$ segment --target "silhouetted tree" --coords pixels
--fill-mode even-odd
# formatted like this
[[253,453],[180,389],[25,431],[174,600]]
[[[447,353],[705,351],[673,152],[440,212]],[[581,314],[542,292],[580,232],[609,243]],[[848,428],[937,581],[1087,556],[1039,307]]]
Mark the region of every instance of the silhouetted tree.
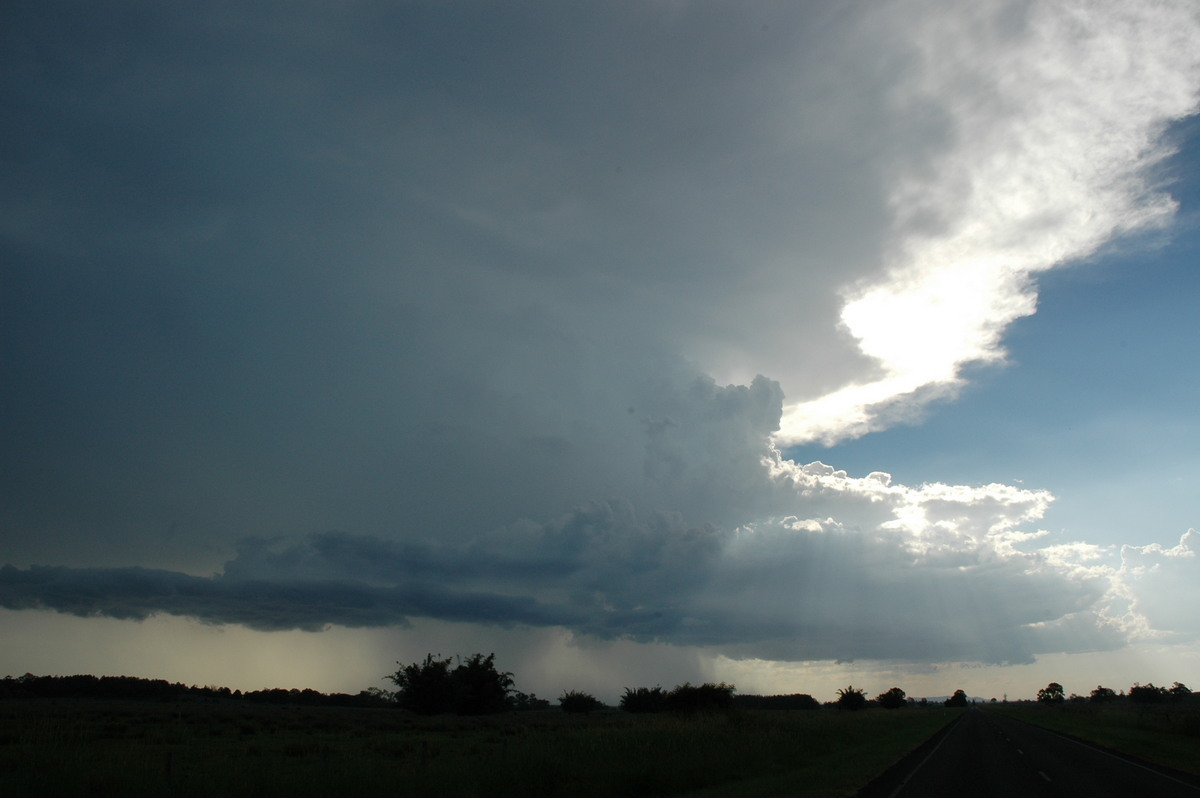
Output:
[[477,715],[498,713],[508,708],[507,696],[513,685],[512,673],[497,671],[494,662],[495,654],[490,654],[486,657],[477,653],[460,663],[451,674],[455,692],[455,700],[454,711],[461,715]]
[[865,707],[867,700],[863,690],[855,688],[851,685],[837,690],[838,699],[836,703],[839,710],[856,711]]
[[587,713],[604,708],[604,704],[590,694],[579,691],[566,691],[559,699],[559,703],[562,710],[567,713]]
[[428,654],[424,662],[407,665],[387,677],[397,686],[396,701],[399,706],[419,714],[429,715],[452,712],[463,715],[489,714],[504,711],[508,706],[507,696],[513,686],[512,673],[496,671],[493,655],[474,654],[451,670],[452,658],[440,659]]
[[966,693],[961,689],[957,689],[952,695],[943,702],[945,707],[964,707],[968,706],[968,699]]
[[651,713],[666,710],[667,693],[660,685],[653,688],[642,687],[636,688],[626,688],[619,705],[622,710],[633,713]]
[[1128,690],[1128,696],[1133,702],[1141,704],[1147,704],[1158,703],[1162,701],[1166,693],[1166,688],[1157,687],[1151,683],[1143,685],[1137,683]]
[[1117,699],[1117,693],[1110,688],[1098,685],[1091,693],[1089,697],[1090,701],[1094,703],[1107,703]]
[[16,679],[9,677],[0,682],[0,698],[55,698],[116,699],[140,701],[233,702],[335,706],[386,706],[390,701],[391,694],[372,687],[354,696],[342,693],[326,694],[310,689],[265,689],[246,693],[219,686],[190,686],[180,683],[169,683],[164,680],[122,676],[37,676],[27,674]]
[[820,703],[809,694],[767,695],[734,695],[733,703],[736,708],[758,710],[814,710],[822,708]]
[[905,691],[898,687],[894,687],[878,695],[875,700],[881,706],[887,709],[894,709],[903,707],[907,704]]
[[726,711],[732,709],[735,686],[724,683],[707,683],[696,686],[686,682],[672,689],[665,697],[665,707],[672,712],[687,713]]
[[403,708],[419,714],[428,715],[444,713],[453,711],[454,699],[454,687],[451,675],[452,658],[440,659],[428,653],[424,662],[401,666],[399,670],[387,677],[397,686],[396,703]]
[[1061,704],[1064,700],[1064,688],[1059,684],[1055,682],[1051,682],[1046,687],[1039,690],[1037,694],[1037,700],[1040,702],[1053,705]]
[[516,711],[532,711],[548,709],[551,706],[549,700],[538,698],[534,693],[526,694],[515,690],[508,698],[509,705]]
[[1167,691],[1168,695],[1174,700],[1180,700],[1191,696],[1192,692],[1187,686],[1180,682],[1176,681]]

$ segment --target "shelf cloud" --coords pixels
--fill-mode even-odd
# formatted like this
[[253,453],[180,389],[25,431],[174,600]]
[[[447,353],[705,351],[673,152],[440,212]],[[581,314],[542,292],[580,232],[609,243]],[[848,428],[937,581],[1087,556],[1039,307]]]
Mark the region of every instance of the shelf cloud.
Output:
[[[560,626],[596,638],[715,647],[732,655],[787,660],[886,658],[914,661],[1026,662],[1062,642],[1039,631],[1047,624],[1072,623],[1077,651],[1120,646],[1125,638],[1119,625],[1099,612],[1115,574],[1096,572],[1063,551],[1039,552],[1029,527],[1052,501],[1048,493],[1003,486],[894,485],[884,472],[858,479],[817,462],[802,467],[781,458],[770,442],[783,401],[778,386],[762,378],[749,387],[718,387],[700,378],[674,398],[671,421],[644,423],[645,472],[664,495],[679,497],[701,512],[640,512],[632,501],[618,499],[590,504],[546,522],[522,521],[457,541],[411,541],[329,532],[294,540],[251,539],[211,578],[140,568],[6,567],[0,574],[0,606],[139,619],[160,612],[265,630],[400,625],[415,617],[500,625]],[[744,506],[740,523],[711,524],[699,497],[713,497],[726,514]]]

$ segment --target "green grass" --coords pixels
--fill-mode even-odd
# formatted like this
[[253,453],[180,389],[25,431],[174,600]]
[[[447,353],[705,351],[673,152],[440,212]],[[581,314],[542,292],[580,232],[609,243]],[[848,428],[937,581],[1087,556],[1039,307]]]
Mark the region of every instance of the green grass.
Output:
[[228,704],[149,704],[79,701],[0,702],[0,761],[5,796],[161,795],[300,796],[333,794],[475,796],[670,796],[849,795],[956,716],[942,709],[860,712],[744,712],[688,717],[607,712],[584,716],[545,712],[473,718],[421,718],[391,710],[267,707]]
[[1178,770],[1200,775],[1200,705],[1194,702],[1178,703],[1169,702],[1148,707],[1139,707],[1127,701],[1108,704],[1064,704],[1056,707],[1031,704],[1012,704],[992,707],[1011,717],[1065,733]]

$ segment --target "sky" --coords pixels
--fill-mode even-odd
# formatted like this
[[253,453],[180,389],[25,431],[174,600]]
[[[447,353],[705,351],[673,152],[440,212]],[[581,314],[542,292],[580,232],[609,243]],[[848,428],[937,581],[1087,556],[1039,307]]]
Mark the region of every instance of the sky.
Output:
[[552,698],[576,688],[613,702],[626,687],[724,680],[746,693],[808,693],[827,701],[848,682],[874,692],[1028,698],[1052,680],[1074,693],[1146,682],[1200,684],[1200,477],[1195,306],[1200,294],[1200,13],[1191,2],[896,2],[314,3],[92,3],[14,0],[0,12],[0,635],[0,674],[123,674],[237,688],[296,687],[357,693],[425,654],[493,653],[521,690]]

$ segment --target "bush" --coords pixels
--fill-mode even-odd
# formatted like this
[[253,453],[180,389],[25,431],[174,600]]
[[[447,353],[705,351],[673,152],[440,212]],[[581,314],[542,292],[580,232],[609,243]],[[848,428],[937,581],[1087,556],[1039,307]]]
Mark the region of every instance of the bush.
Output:
[[1151,683],[1144,685],[1136,684],[1128,690],[1128,695],[1131,700],[1136,703],[1145,704],[1158,703],[1162,701],[1166,692],[1166,688],[1157,687]]
[[486,658],[478,653],[461,662],[451,675],[455,689],[455,699],[454,710],[459,715],[473,715],[492,714],[504,711],[508,708],[507,697],[512,688],[513,682],[511,673],[497,671],[494,664],[494,654],[489,654]]
[[1051,682],[1046,687],[1039,690],[1037,694],[1037,700],[1040,702],[1055,705],[1063,703],[1065,699],[1064,693],[1064,689],[1059,683]]
[[559,699],[560,706],[563,711],[569,713],[587,713],[604,708],[604,704],[590,694],[579,691],[566,691]]
[[401,707],[423,715],[454,713],[462,715],[478,715],[502,712],[509,707],[508,696],[513,684],[512,673],[496,671],[493,655],[474,654],[451,670],[452,658],[440,659],[428,654],[424,662],[403,666],[396,672],[387,677],[397,686],[396,703]]
[[435,659],[432,654],[428,654],[424,662],[402,666],[399,670],[387,677],[397,686],[396,703],[401,707],[422,715],[430,715],[453,711],[454,701],[454,687],[451,676],[451,659]]
[[733,696],[735,686],[724,683],[706,683],[697,687],[685,682],[672,690],[666,695],[665,706],[670,711],[684,713],[727,711],[733,709]]
[[626,688],[625,692],[620,701],[620,708],[625,711],[633,713],[647,713],[660,712],[666,709],[667,692],[660,686],[652,688],[643,687],[635,688]]
[[887,709],[894,709],[904,707],[907,703],[905,691],[898,687],[894,687],[877,696],[875,700],[881,706]]
[[816,710],[822,708],[820,703],[809,694],[767,695],[735,695],[733,703],[736,708],[752,710],[774,710],[778,711],[795,710]]
[[954,692],[952,696],[943,702],[945,707],[958,707],[960,708],[968,706],[968,699],[966,694],[963,690],[959,689]]
[[856,711],[864,708],[867,702],[864,691],[850,685],[846,688],[842,688],[837,691],[838,697],[836,704],[839,710]]
[[547,709],[551,706],[549,700],[538,698],[535,693],[526,694],[522,692],[516,691],[508,698],[511,708],[517,711],[534,711]]

